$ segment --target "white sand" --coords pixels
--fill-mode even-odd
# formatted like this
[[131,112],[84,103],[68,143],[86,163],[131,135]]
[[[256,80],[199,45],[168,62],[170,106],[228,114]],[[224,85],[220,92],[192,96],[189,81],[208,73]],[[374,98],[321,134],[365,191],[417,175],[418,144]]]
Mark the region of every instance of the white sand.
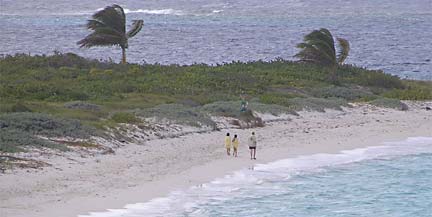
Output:
[[311,112],[302,112],[299,117],[292,116],[292,121],[271,122],[264,128],[253,129],[257,134],[258,140],[257,161],[250,161],[246,140],[252,130],[230,129],[231,134],[239,134],[240,142],[239,158],[227,157],[224,150],[223,141],[226,130],[216,132],[186,135],[182,137],[151,141],[138,145],[129,145],[116,150],[116,155],[99,155],[87,158],[75,157],[68,160],[63,157],[50,157],[50,162],[55,166],[36,171],[19,170],[9,174],[0,175],[0,217],[75,217],[79,214],[85,214],[91,211],[103,211],[108,208],[120,208],[129,203],[145,202],[152,198],[166,195],[173,190],[183,189],[196,184],[208,182],[229,172],[250,166],[256,163],[263,163],[285,158],[316,153],[334,153],[340,151],[368,146],[379,145],[385,141],[394,141],[417,136],[432,136],[432,111],[423,110],[426,103],[431,107],[431,102],[425,103],[410,104],[410,111],[400,111],[372,107],[367,105],[356,106],[342,111],[329,111],[325,113]]

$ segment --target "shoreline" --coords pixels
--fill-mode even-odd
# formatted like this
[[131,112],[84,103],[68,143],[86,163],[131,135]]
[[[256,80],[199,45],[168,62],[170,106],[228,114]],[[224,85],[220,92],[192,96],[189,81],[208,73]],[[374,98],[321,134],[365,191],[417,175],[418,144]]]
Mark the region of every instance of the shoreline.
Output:
[[[135,203],[126,205],[122,208],[111,209],[82,215],[78,215],[78,217],[121,216],[137,215],[144,216],[176,216],[182,211],[195,214],[195,211],[191,211],[191,208],[200,208],[188,205],[196,203],[205,206],[206,202],[201,204],[202,200],[210,202],[212,198],[208,193],[215,192],[215,198],[219,198],[225,193],[229,194],[243,188],[247,189],[255,185],[260,186],[264,183],[268,184],[274,181],[280,181],[293,178],[300,172],[317,171],[327,170],[328,167],[332,168],[345,165],[361,163],[362,161],[377,160],[391,160],[400,157],[406,157],[414,154],[415,156],[426,153],[430,154],[430,148],[432,144],[432,137],[409,137],[404,140],[392,141],[388,145],[386,141],[384,144],[363,147],[347,150],[343,150],[330,153],[318,153],[299,155],[291,157],[245,167],[224,174],[224,176],[219,176],[211,179],[203,183],[195,184],[186,188],[172,191],[165,195],[153,198],[144,202]],[[198,174],[220,166],[219,162],[212,162],[207,165],[195,167],[194,175]],[[280,175],[273,172],[283,170],[280,179],[271,179],[272,175]],[[428,140],[428,151],[416,149],[427,148],[421,143]],[[266,172],[270,173],[270,177],[266,177]],[[417,139],[422,142],[416,144]],[[417,150],[413,151],[412,152],[411,147]],[[250,176],[250,180],[244,179]],[[230,190],[224,189],[225,187],[230,188]]]
[[[1,185],[0,190],[5,193],[0,199],[2,205],[0,214],[7,216],[44,216],[44,217],[85,215],[89,212],[102,212],[107,209],[123,208],[127,204],[145,202],[154,198],[166,196],[170,191],[186,189],[192,186],[208,182],[229,173],[259,163],[268,163],[276,160],[319,153],[336,153],[345,150],[381,145],[382,142],[403,140],[408,137],[423,136],[432,136],[432,113],[410,104],[411,111],[399,111],[362,105],[340,111],[329,111],[325,113],[311,112],[301,112],[299,117],[295,117],[290,121],[273,122],[263,128],[241,130],[237,129],[228,129],[234,133],[238,133],[241,140],[239,158],[227,157],[222,142],[225,131],[186,135],[181,137],[150,141],[144,145],[137,145],[121,148],[116,155],[88,158],[81,164],[64,162],[58,166],[29,174],[22,171],[12,174],[0,176]],[[250,161],[244,140],[251,131],[255,131],[258,137],[257,161]]]

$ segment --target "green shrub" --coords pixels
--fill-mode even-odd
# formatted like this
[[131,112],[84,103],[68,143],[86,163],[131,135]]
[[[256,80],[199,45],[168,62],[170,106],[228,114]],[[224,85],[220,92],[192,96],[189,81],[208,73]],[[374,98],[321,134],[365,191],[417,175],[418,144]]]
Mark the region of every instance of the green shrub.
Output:
[[374,94],[369,91],[364,90],[355,88],[351,88],[336,86],[328,86],[330,87],[318,88],[312,90],[312,94],[316,97],[321,98],[343,98],[343,99],[351,101],[356,100],[363,98],[369,98],[373,96],[373,95]]
[[295,112],[295,111],[285,106],[283,106],[275,104],[267,104],[255,102],[250,102],[249,105],[249,109],[253,110],[251,111],[256,111],[262,113],[266,113],[271,114],[277,116],[283,114],[299,115]]
[[212,114],[212,115],[230,117],[239,117],[240,113],[240,101],[219,101],[204,105],[201,109],[205,112]]
[[26,112],[22,113],[9,113],[0,115],[0,128],[4,129],[6,128],[10,129],[14,129],[27,132],[34,135],[39,135],[51,137],[63,137],[67,136],[75,138],[88,138],[92,135],[98,134],[95,129],[82,125],[78,120],[74,120],[59,118],[46,114],[40,113],[29,113]]
[[127,123],[132,124],[141,122],[140,121],[140,119],[136,117],[133,113],[123,112],[116,112],[118,113],[114,113],[111,118],[112,120],[118,123]]
[[97,67],[104,68],[111,67],[115,64],[108,62],[103,62],[96,60],[92,60],[84,58],[72,53],[66,53],[54,52],[54,55],[39,55],[31,56],[27,54],[23,54],[7,55],[2,58],[3,62],[11,66],[25,66],[31,68],[50,67],[54,68],[67,67],[86,68],[93,67]]
[[266,104],[272,104],[283,105],[287,105],[287,103],[289,98],[282,94],[269,93],[265,93],[267,94],[264,94],[259,97],[259,101]]
[[174,123],[198,127],[203,126],[208,126],[212,127],[216,130],[216,125],[214,121],[207,115],[199,110],[199,108],[193,107],[189,107],[179,104],[162,104],[164,105],[159,105],[153,108],[141,110],[136,111],[136,114],[142,117],[149,118],[153,117],[159,120],[168,120]]
[[365,86],[373,86],[383,88],[392,88],[401,89],[405,87],[402,81],[399,77],[393,75],[387,74],[381,71],[366,71],[368,72],[361,73],[359,77],[357,79],[356,77],[357,84],[358,83]]
[[[208,113],[218,116],[222,116],[239,118],[244,113],[240,111],[240,107],[241,103],[240,101],[219,101],[202,106],[201,110]],[[297,113],[291,109],[287,107],[274,104],[267,104],[258,102],[254,100],[250,100],[248,106],[249,110],[254,111],[276,115],[286,114],[290,114],[297,115]]]
[[323,112],[327,109],[342,110],[341,106],[349,107],[349,106],[345,100],[338,98],[331,98],[327,99],[319,98],[295,98],[293,99],[289,99],[290,107],[291,108],[295,110],[301,111],[302,110],[307,110]]
[[344,65],[338,67],[338,72],[337,72],[340,83],[352,83],[364,86],[371,87],[388,88],[392,88],[401,89],[405,87],[404,83],[399,77],[389,74],[387,74],[380,70],[369,70],[355,66],[351,65]]
[[397,99],[404,100],[432,100],[432,90],[426,89],[427,88],[414,87],[416,88],[401,89],[403,90],[398,89],[394,89],[390,91],[386,92],[382,94],[384,97]]
[[399,100],[395,99],[384,98],[380,98],[370,102],[370,104],[381,107],[396,109],[398,110],[405,111],[409,109],[407,105]]
[[260,97],[260,101],[271,104],[276,104],[281,105],[287,109],[283,109],[288,113],[292,114],[296,114],[295,111],[308,110],[312,110],[324,112],[325,108],[332,109],[341,110],[341,106],[348,106],[347,102],[343,99],[339,98],[327,98],[329,99],[321,98],[315,98],[311,97],[305,98],[286,98],[282,96],[274,96],[265,98]]

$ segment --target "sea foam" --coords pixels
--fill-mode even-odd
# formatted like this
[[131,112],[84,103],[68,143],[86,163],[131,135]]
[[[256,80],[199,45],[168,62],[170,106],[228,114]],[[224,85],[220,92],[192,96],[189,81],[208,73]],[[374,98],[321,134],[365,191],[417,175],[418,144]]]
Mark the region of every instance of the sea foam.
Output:
[[[127,14],[141,13],[145,14],[158,15],[178,15],[176,16],[186,15],[186,13],[184,11],[172,9],[171,8],[163,9],[130,9],[124,8],[124,12]],[[99,11],[105,9],[103,8],[98,8],[98,9],[94,11]]]
[[176,15],[180,16],[181,15],[185,15],[185,13],[184,12],[180,10],[176,10],[172,9],[168,8],[170,9],[160,9],[154,10],[140,9],[136,10],[124,9],[124,12],[127,13],[142,13],[146,14],[163,15]]

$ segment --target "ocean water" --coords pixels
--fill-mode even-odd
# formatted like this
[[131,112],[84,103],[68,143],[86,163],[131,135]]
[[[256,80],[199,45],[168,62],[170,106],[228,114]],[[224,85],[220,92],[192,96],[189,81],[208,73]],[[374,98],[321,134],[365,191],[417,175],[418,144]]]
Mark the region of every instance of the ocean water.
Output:
[[[203,63],[214,64],[234,61],[271,60],[278,57],[289,59],[298,51],[294,46],[302,40],[303,35],[315,29],[324,27],[330,29],[334,35],[346,38],[351,42],[351,54],[346,63],[374,69],[381,69],[389,73],[410,78],[432,80],[432,46],[430,39],[432,32],[432,0],[426,0],[294,0],[210,0],[126,0],[119,2],[126,10],[128,20],[143,19],[145,23],[144,30],[129,42],[128,57],[130,62],[144,63],[181,64]],[[86,21],[94,12],[110,3],[102,0],[84,1],[49,0],[0,0],[0,54],[11,54],[20,53],[43,54],[51,53],[55,50],[62,52],[74,52],[89,58],[120,60],[120,50],[115,48],[102,48],[80,49],[75,43],[89,33],[85,28]]]
[[177,217],[248,217],[255,216],[263,217],[267,216],[278,217],[296,216],[347,217],[353,216],[368,217],[432,217],[432,137],[413,137],[402,141],[385,143],[380,146],[344,151],[338,154],[318,154],[281,160],[267,164],[259,164],[251,168],[238,171],[200,186],[194,186],[187,190],[173,192],[165,197],[154,199],[148,202],[128,205],[123,209],[112,209],[105,212],[92,213],[78,217],[140,217],[144,216]]

